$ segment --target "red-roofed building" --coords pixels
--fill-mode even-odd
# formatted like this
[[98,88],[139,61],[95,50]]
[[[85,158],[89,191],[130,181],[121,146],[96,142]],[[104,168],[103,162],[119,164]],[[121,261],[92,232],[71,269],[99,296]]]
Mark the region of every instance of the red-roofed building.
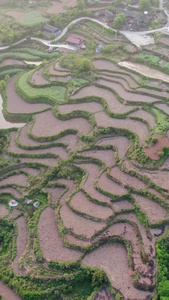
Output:
[[80,39],[72,37],[68,37],[66,41],[68,44],[75,46],[79,48],[81,48],[84,44],[84,42]]

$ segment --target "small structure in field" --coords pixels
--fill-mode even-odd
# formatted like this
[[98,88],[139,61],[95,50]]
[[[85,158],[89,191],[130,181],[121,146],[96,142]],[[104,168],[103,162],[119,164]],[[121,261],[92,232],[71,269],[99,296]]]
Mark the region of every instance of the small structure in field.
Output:
[[84,49],[84,43],[81,39],[77,38],[76,38],[69,36],[66,41],[66,43],[69,43],[67,44],[72,45],[80,49],[80,48],[83,49]]
[[18,206],[18,202],[16,200],[12,199],[9,201],[9,206],[14,207]]
[[40,203],[39,201],[35,201],[33,204],[34,207],[37,208],[39,207]]
[[31,199],[24,199],[26,200],[22,203],[25,205],[29,205],[32,201]]
[[62,32],[61,31],[60,29],[48,24],[45,24],[43,28],[43,29],[47,35],[52,34],[58,35]]

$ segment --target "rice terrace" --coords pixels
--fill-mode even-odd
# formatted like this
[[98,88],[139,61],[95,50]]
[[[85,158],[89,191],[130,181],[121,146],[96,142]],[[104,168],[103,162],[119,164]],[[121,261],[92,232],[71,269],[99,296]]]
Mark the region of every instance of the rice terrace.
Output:
[[116,0],[69,0],[47,1],[1,0],[0,7],[0,256],[0,300],[7,300],[169,300],[169,88],[169,1],[147,0],[120,1]]

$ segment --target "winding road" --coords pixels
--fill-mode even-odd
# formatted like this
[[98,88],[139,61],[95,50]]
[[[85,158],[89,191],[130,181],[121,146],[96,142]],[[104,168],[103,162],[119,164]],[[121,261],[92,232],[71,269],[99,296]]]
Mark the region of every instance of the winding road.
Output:
[[[152,36],[148,35],[155,32],[164,32],[165,34],[169,34],[169,26],[168,22],[165,26],[154,30],[146,31],[135,32],[127,31],[120,31],[121,35],[122,34],[129,40],[138,47],[139,47],[150,44],[155,42]],[[105,23],[90,17],[80,17],[70,22],[63,30],[60,35],[58,35],[55,39],[48,41],[50,40],[45,40],[40,38],[32,37],[30,39],[41,43],[47,46],[50,46],[52,42],[56,42],[60,40],[66,33],[71,25],[75,24],[83,20],[89,20],[99,24],[103,27],[107,29],[109,29],[115,32],[117,32],[117,30],[113,29]],[[76,51],[76,48],[72,46],[65,44],[52,44],[52,47],[59,48],[64,48]],[[0,47],[0,51],[3,50],[8,49],[13,46],[17,45],[27,40],[25,38],[8,46]],[[164,7],[163,4],[163,0],[160,0],[160,8],[163,9],[167,17],[169,23],[169,15],[167,11]]]

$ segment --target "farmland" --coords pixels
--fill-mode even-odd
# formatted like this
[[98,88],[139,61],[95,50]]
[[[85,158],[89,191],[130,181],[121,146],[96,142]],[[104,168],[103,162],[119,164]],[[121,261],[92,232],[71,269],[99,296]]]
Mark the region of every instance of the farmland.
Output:
[[[99,299],[114,300],[146,300],[150,299],[163,300],[168,298],[169,273],[168,256],[169,193],[168,183],[169,177],[169,87],[167,58],[160,57],[155,47],[151,53],[147,46],[143,49],[137,49],[120,33],[104,29],[91,21],[84,21],[69,28],[68,32],[60,39],[63,44],[68,36],[80,38],[87,44],[85,50],[77,47],[76,51],[64,48],[48,50],[47,44],[28,38],[22,43],[0,51],[0,92],[3,104],[3,116],[8,122],[1,123],[0,134],[0,298],[11,300],[49,300],[95,300]],[[59,2],[59,10],[65,14],[72,6],[76,5],[76,1]],[[31,18],[26,19],[27,14],[17,21],[25,26],[34,25]],[[139,65],[146,72],[152,72],[145,75],[126,66],[130,66]],[[54,1],[46,10],[48,18],[57,7]],[[106,46],[97,54],[95,47],[103,42]],[[166,46],[166,38],[162,37],[156,43]],[[91,28],[90,37],[87,28]],[[129,48],[136,49],[129,53]],[[37,18],[37,22],[45,21]]]

